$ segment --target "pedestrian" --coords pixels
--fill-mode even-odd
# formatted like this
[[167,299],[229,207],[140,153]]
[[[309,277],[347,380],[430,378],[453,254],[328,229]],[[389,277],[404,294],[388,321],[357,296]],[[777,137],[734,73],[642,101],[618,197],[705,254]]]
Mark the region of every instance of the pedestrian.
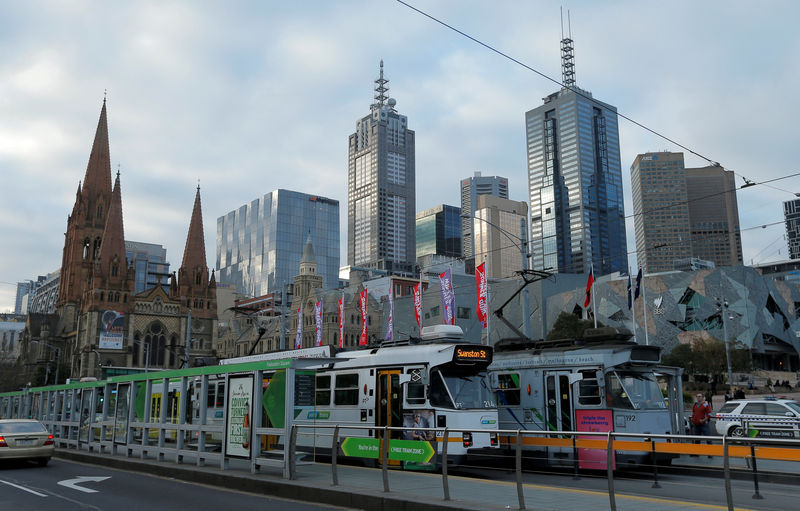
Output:
[[734,399],[744,399],[746,398],[745,393],[742,388],[737,388],[733,395]]
[[712,379],[711,386],[711,394],[712,396],[716,395],[717,387],[717,381],[716,376]]
[[[698,392],[696,395],[696,401],[693,406],[691,419],[695,436],[710,436],[710,428],[711,408],[709,404],[706,400],[703,394]],[[695,443],[701,443],[698,439]],[[711,444],[710,439],[707,443]]]

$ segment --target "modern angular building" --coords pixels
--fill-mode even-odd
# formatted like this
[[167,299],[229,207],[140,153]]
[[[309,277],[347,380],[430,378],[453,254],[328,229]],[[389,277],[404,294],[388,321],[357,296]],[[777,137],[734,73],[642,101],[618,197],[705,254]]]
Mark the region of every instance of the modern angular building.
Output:
[[417,259],[427,255],[439,255],[452,258],[462,258],[462,227],[461,208],[442,204],[418,213],[416,217],[416,255]]
[[486,261],[486,277],[491,278],[509,278],[515,275],[516,271],[528,268],[527,253],[527,203],[504,199],[491,195],[480,195],[477,201],[477,208],[473,221],[474,244],[475,250],[474,258],[476,266]]
[[137,294],[160,285],[165,292],[169,292],[170,265],[166,259],[166,250],[162,245],[141,242],[129,241],[125,240],[126,259],[133,262],[135,270],[134,291]]
[[675,261],[689,260],[692,256],[691,236],[687,190],[683,153],[661,152],[650,152],[637,155],[631,167],[631,175],[637,257],[637,261],[646,273],[669,271],[675,269]]
[[474,244],[472,230],[473,221],[470,217],[474,216],[477,206],[477,199],[479,195],[493,195],[504,199],[508,199],[508,178],[497,176],[483,176],[479,171],[474,173],[472,178],[462,179],[460,184],[461,192],[461,210],[463,215],[469,216],[462,218],[462,233],[463,253],[465,257],[470,258],[474,256]]
[[783,203],[783,207],[786,229],[786,236],[790,260],[800,259],[800,199],[794,199]]
[[[399,114],[395,108],[396,101],[386,95],[388,91],[381,61],[379,77],[376,81],[374,101],[370,108],[370,114],[357,120],[355,132],[349,138],[348,171],[348,241],[347,264],[353,267],[380,269],[390,273],[410,275],[414,273],[416,248],[415,235],[415,133],[408,128],[407,117]],[[314,246],[319,247],[318,242],[314,239]]]
[[686,168],[686,183],[692,243],[692,256],[713,262],[718,266],[738,266],[743,264],[740,229],[734,172],[728,171],[717,164],[705,168]]
[[572,61],[572,39],[562,39],[562,63],[564,88],[544,98],[544,104],[525,113],[526,122],[531,238],[534,269],[548,269],[561,273],[587,273],[592,264],[596,275],[627,270],[627,254],[619,139],[616,108],[593,98],[591,93],[576,86]]
[[316,258],[324,288],[337,288],[340,252],[339,235],[339,202],[328,198],[283,189],[279,189],[262,196],[217,219],[217,257],[216,264],[219,282],[236,286],[238,292],[246,296],[254,297],[281,291],[285,284],[291,284],[299,266],[306,241],[310,235],[316,251]]

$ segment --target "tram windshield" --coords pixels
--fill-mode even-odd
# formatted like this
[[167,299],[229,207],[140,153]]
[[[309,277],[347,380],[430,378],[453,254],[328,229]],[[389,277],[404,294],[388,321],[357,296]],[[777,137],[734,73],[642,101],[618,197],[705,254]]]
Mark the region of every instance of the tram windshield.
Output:
[[606,374],[606,390],[608,405],[615,408],[644,410],[649,409],[666,409],[667,405],[660,388],[653,374],[630,371],[613,371]]
[[495,407],[494,396],[488,384],[485,370],[477,371],[473,368],[465,369],[451,364],[432,369],[430,377],[430,391],[429,398],[432,406],[455,409],[482,409]]

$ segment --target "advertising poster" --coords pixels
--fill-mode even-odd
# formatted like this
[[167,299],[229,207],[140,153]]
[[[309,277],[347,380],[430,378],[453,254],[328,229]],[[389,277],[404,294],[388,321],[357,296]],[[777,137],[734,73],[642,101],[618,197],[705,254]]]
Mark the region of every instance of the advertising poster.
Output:
[[128,428],[129,400],[129,392],[130,384],[118,384],[117,391],[117,395],[114,414],[115,418],[113,439],[114,443],[121,444],[125,444],[127,440],[126,436]]
[[112,349],[121,350],[123,347],[124,325],[124,313],[116,311],[107,311],[102,312],[101,321],[101,327],[99,339],[99,349]]
[[431,428],[435,427],[434,414],[433,410],[425,410],[416,409],[412,410],[406,410],[403,414],[403,427],[404,427],[402,440],[424,443],[421,449],[423,453],[429,454],[421,459],[406,459],[404,465],[406,469],[417,469],[430,470],[435,468],[435,461],[430,461],[433,455],[436,451],[436,436],[434,431],[425,431],[414,428]]
[[[608,432],[613,430],[613,414],[611,410],[586,410],[576,410],[576,431],[597,432]],[[607,469],[607,450],[599,449],[578,448],[578,454],[579,468],[584,469]],[[577,438],[582,439],[588,439],[599,440],[603,437],[595,436],[588,436],[584,435]],[[616,469],[615,459],[612,469]]]
[[226,409],[226,432],[225,455],[230,456],[250,458],[250,434],[251,426],[250,422],[253,392],[253,375],[246,376],[230,376],[228,383],[228,390]]

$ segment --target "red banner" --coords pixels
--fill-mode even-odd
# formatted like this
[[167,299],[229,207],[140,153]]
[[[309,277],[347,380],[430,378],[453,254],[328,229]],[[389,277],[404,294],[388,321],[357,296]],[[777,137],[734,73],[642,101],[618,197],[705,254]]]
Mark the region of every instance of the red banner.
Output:
[[421,283],[419,283],[414,286],[413,290],[414,304],[414,308],[415,318],[419,328],[421,329],[421,293]]
[[339,298],[337,306],[338,314],[339,338],[339,343],[338,341],[339,348],[344,348],[344,296]]
[[487,305],[488,285],[485,272],[485,262],[477,266],[475,274],[476,278],[477,313],[478,318],[483,328],[487,328]]
[[360,309],[362,317],[362,330],[359,343],[362,347],[368,344],[367,323],[367,291],[365,288],[360,294]]

